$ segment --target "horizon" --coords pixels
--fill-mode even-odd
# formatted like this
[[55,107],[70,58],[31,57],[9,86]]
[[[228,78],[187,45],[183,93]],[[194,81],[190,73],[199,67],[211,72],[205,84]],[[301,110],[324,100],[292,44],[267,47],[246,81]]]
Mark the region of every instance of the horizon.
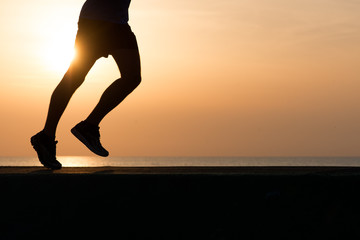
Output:
[[[221,157],[217,156],[199,157],[182,157],[178,156],[162,157],[114,157],[112,156],[105,158],[97,156],[58,156],[57,159],[62,163],[63,167],[84,167],[88,168],[97,167],[170,167],[174,168],[179,167],[360,167],[360,157]],[[0,157],[0,167],[43,167],[35,155],[31,157]]]
[[[112,156],[247,156],[251,157],[272,156],[299,156],[360,157],[360,111],[359,106],[360,73],[358,66],[360,59],[360,2],[347,0],[285,1],[247,0],[241,1],[227,0],[220,2],[213,0],[157,1],[132,0],[130,8],[130,25],[138,40],[142,64],[142,83],[130,96],[105,118],[101,125],[101,140]],[[30,137],[43,127],[51,94],[65,72],[71,60],[80,9],[84,1],[64,0],[56,3],[43,0],[25,1],[2,0],[0,32],[2,39],[0,63],[3,67],[1,72],[0,107],[1,120],[0,131],[0,156],[37,156],[30,144]],[[70,129],[87,116],[98,101],[103,91],[119,74],[113,59],[109,56],[98,60],[83,84],[73,96],[60,122],[57,135],[59,156],[93,156],[70,134]]]

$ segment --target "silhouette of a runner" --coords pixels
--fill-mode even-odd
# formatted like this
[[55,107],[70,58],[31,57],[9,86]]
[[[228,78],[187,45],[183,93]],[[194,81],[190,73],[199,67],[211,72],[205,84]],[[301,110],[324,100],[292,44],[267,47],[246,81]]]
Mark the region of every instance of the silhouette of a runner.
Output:
[[136,38],[128,24],[128,9],[130,4],[130,0],[87,0],[84,4],[80,13],[78,24],[78,30],[75,41],[76,55],[65,75],[52,94],[46,122],[43,130],[31,137],[31,143],[36,151],[40,161],[45,167],[53,169],[59,169],[63,166],[56,158],[56,145],[55,136],[58,123],[71,97],[76,90],[83,82],[90,69],[99,58],[112,55],[120,71],[121,77],[113,82],[104,92],[95,108],[85,120],[77,124],[71,131],[75,136],[93,152],[98,155],[106,157],[109,154],[107,150],[103,148],[100,142],[99,124],[104,117],[119,104],[140,84],[141,80],[140,58]]

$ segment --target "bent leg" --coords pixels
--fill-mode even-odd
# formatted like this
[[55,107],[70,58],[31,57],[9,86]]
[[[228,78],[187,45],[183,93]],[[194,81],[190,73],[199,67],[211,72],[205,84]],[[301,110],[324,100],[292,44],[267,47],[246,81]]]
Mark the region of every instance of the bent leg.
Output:
[[55,138],[56,129],[59,121],[71,97],[76,90],[83,82],[87,74],[98,58],[84,54],[78,54],[72,62],[68,70],[61,81],[55,89],[51,97],[48,113],[44,129],[44,132],[49,136]]
[[141,80],[141,73],[140,60],[139,53],[137,49],[119,49],[112,54],[118,66],[121,73],[121,78],[113,82],[105,91],[101,97],[99,102],[91,113],[86,120],[88,122],[96,126],[98,126],[102,119],[112,110],[118,105],[140,84]]

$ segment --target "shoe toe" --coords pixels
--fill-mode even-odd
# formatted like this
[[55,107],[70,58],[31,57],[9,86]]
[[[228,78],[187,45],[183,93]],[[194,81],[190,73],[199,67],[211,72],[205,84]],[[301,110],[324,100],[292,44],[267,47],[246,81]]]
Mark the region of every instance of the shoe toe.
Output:
[[106,157],[109,155],[109,152],[103,148],[102,149],[98,149],[96,150],[97,154],[101,156]]

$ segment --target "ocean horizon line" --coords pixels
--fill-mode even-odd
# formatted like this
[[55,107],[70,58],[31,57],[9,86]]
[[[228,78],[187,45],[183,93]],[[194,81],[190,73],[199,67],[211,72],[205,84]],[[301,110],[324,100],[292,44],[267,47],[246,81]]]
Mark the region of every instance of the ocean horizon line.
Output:
[[[320,166],[339,167],[360,167],[360,156],[353,157],[345,156],[341,157],[331,156],[317,156],[313,157],[293,156],[288,157],[282,156],[279,157],[271,156],[266,157],[254,156],[247,157],[241,156],[172,156],[168,157],[164,156],[151,156],[147,157],[137,156],[113,156],[105,158],[97,156],[58,156],[58,160],[62,163],[64,167],[101,167],[105,166],[124,167],[174,167],[201,166],[205,167],[209,166],[228,167],[234,166],[235,167],[273,167],[289,167],[293,166],[306,167]],[[14,156],[10,157],[0,157],[0,167],[13,166],[30,166],[28,167],[42,166],[36,156]]]

